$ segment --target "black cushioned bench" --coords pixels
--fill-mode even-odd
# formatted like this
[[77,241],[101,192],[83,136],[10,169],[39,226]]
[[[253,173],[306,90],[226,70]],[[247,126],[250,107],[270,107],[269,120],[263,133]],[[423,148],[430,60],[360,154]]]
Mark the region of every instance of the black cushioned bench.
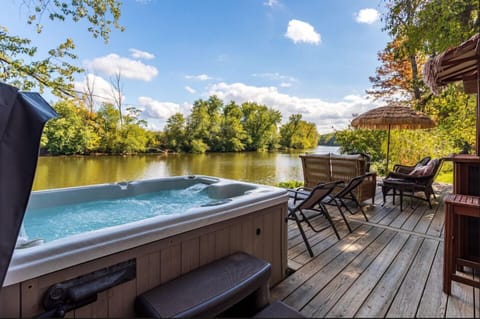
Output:
[[271,273],[271,265],[267,262],[247,254],[239,252],[198,268],[188,273],[152,289],[138,296],[135,302],[135,311],[138,316],[162,318],[167,317],[214,317],[220,315],[233,306],[248,297],[250,303],[248,307],[253,314],[269,305],[269,280]]

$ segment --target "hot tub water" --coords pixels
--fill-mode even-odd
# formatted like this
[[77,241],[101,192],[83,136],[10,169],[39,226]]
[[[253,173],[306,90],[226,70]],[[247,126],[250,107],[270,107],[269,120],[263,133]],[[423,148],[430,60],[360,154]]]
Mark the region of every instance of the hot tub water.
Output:
[[[281,234],[268,247],[284,247],[286,242],[286,227],[284,222],[288,197],[286,190],[270,186],[201,175],[189,175],[163,178],[45,190],[32,192],[28,203],[24,225],[28,236],[19,236],[18,247],[14,251],[3,286],[13,285],[35,278],[59,278],[56,273],[66,270],[69,277],[91,272],[90,266],[111,265],[111,256],[149,260],[152,253],[177,252],[170,243],[185,244],[193,248],[204,236],[218,233],[222,246],[237,245],[240,237],[244,250],[253,249],[247,242],[254,243],[251,239],[258,227],[269,227],[269,232]],[[208,252],[198,249],[182,249],[179,258],[202,258],[202,254],[210,255],[211,247],[208,243]],[[224,236],[224,229],[239,231],[239,223],[253,232],[244,233],[242,225],[241,237]],[[71,210],[68,217],[75,217],[71,222],[58,211],[67,207]],[[285,257],[285,266],[280,267],[278,274],[283,274],[287,264]],[[278,260],[286,256],[286,251],[278,255]],[[262,240],[274,240],[269,236],[262,236]],[[155,203],[156,197],[167,199]],[[97,210],[103,204],[106,212]],[[154,199],[149,205],[144,202]],[[216,255],[217,248],[211,251]],[[268,258],[260,254],[259,258]],[[148,282],[147,276],[142,281]],[[36,313],[26,312],[32,316]],[[146,209],[150,205],[155,208]],[[29,291],[29,295],[37,292]]]
[[24,219],[24,226],[29,239],[42,239],[46,242],[76,234],[132,222],[160,215],[182,214],[190,208],[210,204],[214,199],[210,198],[205,190],[210,185],[199,183],[184,189],[168,190],[117,199],[92,201],[46,208],[28,210]]

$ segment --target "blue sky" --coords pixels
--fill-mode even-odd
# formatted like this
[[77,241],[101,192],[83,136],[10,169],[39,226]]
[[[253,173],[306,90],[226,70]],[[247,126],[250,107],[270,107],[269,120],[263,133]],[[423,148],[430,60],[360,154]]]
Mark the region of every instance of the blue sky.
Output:
[[111,80],[118,71],[121,75],[125,105],[133,105],[142,110],[142,117],[147,119],[152,129],[162,129],[167,118],[177,112],[188,114],[194,101],[215,94],[227,103],[232,100],[238,103],[253,101],[280,110],[285,122],[290,114],[301,113],[305,120],[316,123],[320,133],[346,128],[354,113],[360,113],[378,105],[366,97],[365,90],[371,87],[368,77],[373,76],[378,65],[377,52],[384,48],[389,38],[382,30],[381,14],[384,10],[382,0],[124,0],[120,22],[125,28],[124,33],[114,29],[107,45],[100,39],[95,39],[87,32],[85,23],[59,22],[53,24],[43,17],[44,33],[36,35],[32,26],[26,24],[27,11],[18,0],[3,4],[0,21],[12,33],[27,37],[44,52],[67,37],[72,37],[77,45],[78,60],[74,62],[85,69],[87,73],[77,76],[76,89],[82,90],[87,80],[94,84],[96,94],[108,100],[112,96]]

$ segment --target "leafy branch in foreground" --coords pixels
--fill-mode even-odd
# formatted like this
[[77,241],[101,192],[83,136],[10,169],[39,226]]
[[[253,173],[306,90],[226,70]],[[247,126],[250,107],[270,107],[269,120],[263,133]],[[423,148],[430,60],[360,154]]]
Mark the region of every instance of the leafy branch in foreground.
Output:
[[[24,90],[38,89],[42,93],[47,87],[56,95],[62,97],[72,96],[74,74],[84,71],[73,64],[77,57],[74,53],[75,47],[73,39],[69,38],[48,51],[48,55],[41,58],[37,48],[30,39],[11,34],[6,27],[0,25],[0,80]],[[107,43],[113,26],[123,32],[123,28],[119,23],[121,2],[117,0],[77,0],[73,1],[49,0],[23,0],[22,5],[28,11],[27,24],[36,24],[36,33],[43,33],[42,19],[46,14],[51,21],[64,21],[68,18],[75,22],[85,19],[89,22],[87,30],[96,38],[101,37]]]
[[125,28],[119,24],[119,20],[121,13],[121,2],[117,0],[86,0],[64,1],[56,0],[52,1],[48,0],[23,0],[23,4],[29,12],[27,23],[36,25],[37,34],[43,31],[42,19],[45,13],[52,22],[56,20],[63,21],[70,17],[72,21],[77,22],[83,19],[87,19],[89,23],[88,31],[96,38],[101,37],[107,44],[112,26],[122,32]]
[[55,95],[62,96],[71,96],[73,77],[75,73],[81,72],[81,68],[77,67],[63,59],[66,57],[72,59],[77,58],[72,51],[75,47],[73,42],[70,38],[56,48],[49,51],[49,57],[42,59],[35,59],[37,48],[31,45],[31,40],[16,36],[12,36],[7,33],[5,28],[0,26],[0,70],[0,80],[11,84],[23,90],[30,90],[37,87],[42,94],[45,88],[50,88]]

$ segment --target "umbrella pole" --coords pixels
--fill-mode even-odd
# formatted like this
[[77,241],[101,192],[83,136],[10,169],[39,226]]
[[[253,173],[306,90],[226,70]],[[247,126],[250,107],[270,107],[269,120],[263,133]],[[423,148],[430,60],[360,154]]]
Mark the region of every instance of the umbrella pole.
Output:
[[386,163],[385,176],[389,175],[388,174],[389,160],[389,156],[390,140],[390,129],[391,127],[389,123],[388,127],[387,140],[387,156]]

